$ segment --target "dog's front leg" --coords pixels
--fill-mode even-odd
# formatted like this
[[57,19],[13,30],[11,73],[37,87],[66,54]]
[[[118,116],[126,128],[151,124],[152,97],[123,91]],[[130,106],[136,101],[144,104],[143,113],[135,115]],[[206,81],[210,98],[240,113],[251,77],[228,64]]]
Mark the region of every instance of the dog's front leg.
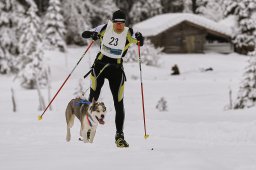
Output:
[[96,128],[92,128],[90,134],[89,142],[92,143],[93,143],[94,138],[96,133]]
[[89,141],[87,138],[87,131],[89,130],[84,129],[82,132],[83,141],[84,143],[88,143]]
[[89,130],[88,127],[85,126],[82,130],[82,134],[83,140],[84,143],[88,143],[89,141],[88,137],[87,139],[87,134]]
[[87,133],[89,129],[89,128],[84,119],[84,118],[81,119],[81,123],[80,136],[81,136],[84,143],[88,143],[89,142],[87,138]]

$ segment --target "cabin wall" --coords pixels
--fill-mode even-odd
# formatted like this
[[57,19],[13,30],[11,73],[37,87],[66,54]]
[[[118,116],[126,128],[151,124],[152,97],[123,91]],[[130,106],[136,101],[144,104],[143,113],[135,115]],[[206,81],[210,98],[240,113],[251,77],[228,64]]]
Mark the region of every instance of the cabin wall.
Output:
[[[160,47],[164,47],[163,52],[168,53],[202,53],[205,51],[206,37],[208,34],[208,30],[204,28],[185,21],[171,28],[170,28],[163,32],[155,36],[148,37],[155,46]],[[227,42],[230,42],[228,38],[226,36]],[[218,46],[216,46],[217,50]]]

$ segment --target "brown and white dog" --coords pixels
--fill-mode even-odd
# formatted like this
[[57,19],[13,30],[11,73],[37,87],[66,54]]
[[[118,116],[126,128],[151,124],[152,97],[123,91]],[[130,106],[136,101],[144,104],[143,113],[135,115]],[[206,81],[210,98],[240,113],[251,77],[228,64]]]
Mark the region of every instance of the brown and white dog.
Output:
[[67,131],[66,140],[68,143],[71,139],[71,134],[70,130],[73,126],[75,117],[79,119],[81,124],[80,135],[83,139],[78,138],[86,143],[93,143],[93,142],[98,124],[105,124],[104,120],[106,112],[106,108],[103,102],[95,102],[93,99],[92,103],[89,102],[80,98],[75,98],[70,101],[67,106],[66,111],[66,115]]

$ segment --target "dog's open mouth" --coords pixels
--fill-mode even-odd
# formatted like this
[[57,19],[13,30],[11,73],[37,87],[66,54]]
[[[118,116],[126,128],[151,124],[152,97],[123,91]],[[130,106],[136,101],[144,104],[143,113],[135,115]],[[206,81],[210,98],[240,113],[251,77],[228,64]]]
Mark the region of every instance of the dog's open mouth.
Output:
[[103,119],[104,118],[100,119],[96,116],[95,116],[98,121],[100,124],[104,124],[105,123]]

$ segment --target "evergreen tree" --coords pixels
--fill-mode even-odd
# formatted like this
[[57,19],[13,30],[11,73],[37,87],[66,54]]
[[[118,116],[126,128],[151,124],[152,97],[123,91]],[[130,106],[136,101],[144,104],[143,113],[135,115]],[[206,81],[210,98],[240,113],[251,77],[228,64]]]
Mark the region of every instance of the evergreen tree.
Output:
[[192,6],[192,1],[190,0],[183,0],[183,6],[184,4],[183,12],[186,13],[193,13]]
[[70,44],[74,43],[77,44],[83,44],[85,43],[83,39],[81,37],[81,33],[84,31],[101,24],[107,23],[107,19],[108,20],[112,18],[112,14],[117,8],[113,0],[97,1],[99,0],[76,0],[72,1],[68,0],[63,0],[65,24],[67,28],[67,43]]
[[17,42],[15,30],[14,26],[16,25],[17,19],[16,21],[16,16],[14,12],[15,10],[14,4],[15,4],[13,0],[4,0],[0,1],[0,72],[1,74],[5,74],[13,70],[14,69],[14,65],[12,61],[17,54],[17,49],[16,42]]
[[163,8],[161,4],[161,0],[150,0],[146,1],[138,0],[133,6],[130,12],[129,11],[129,15],[131,19],[132,24],[134,24],[144,20],[162,13],[162,10]]
[[44,37],[46,47],[50,49],[58,48],[62,51],[64,52],[66,49],[66,47],[64,37],[66,30],[64,24],[64,19],[62,15],[61,10],[60,1],[58,0],[50,0],[49,5],[50,3],[50,5],[47,10],[47,12],[45,18],[45,22]]
[[198,6],[197,5],[197,1],[199,0],[191,0],[192,2],[192,11],[195,15],[197,13],[196,10]]
[[256,44],[255,37],[254,33],[255,33],[256,26],[255,21],[252,16],[253,12],[256,10],[256,1],[254,0],[226,0],[225,3],[226,8],[225,13],[225,15],[228,15],[233,14],[237,16],[238,21],[238,32],[235,37],[234,39],[234,43],[236,48],[238,52],[244,54],[248,54],[248,52],[253,51]]
[[162,8],[163,6],[162,12],[165,13],[173,13],[182,12],[184,7],[183,2],[183,0],[171,0],[173,1],[167,0],[161,0]]
[[133,16],[128,15],[132,8],[134,4],[137,0],[115,0],[116,6],[123,11],[127,13],[127,17],[126,24],[129,25],[131,24],[131,19],[132,21]]
[[106,0],[102,1],[94,0],[86,0],[86,2],[85,1],[84,6],[87,12],[88,19],[89,19],[91,24],[93,27],[97,26],[101,24],[107,23],[107,21],[112,19],[112,13],[118,9],[116,5],[113,1],[114,0]]
[[20,71],[18,75],[22,82],[21,85],[26,88],[30,89],[34,89],[35,88],[39,85],[46,85],[47,78],[46,80],[47,73],[46,70],[44,66],[43,56],[44,54],[42,50],[42,41],[41,34],[40,30],[41,24],[40,18],[37,16],[36,11],[37,13],[37,8],[35,4],[32,0],[27,0],[27,2],[31,5],[26,13],[26,17],[22,25],[23,34],[21,36],[19,42],[20,55],[19,60],[19,67]]
[[196,8],[197,13],[202,15],[212,20],[217,21],[218,21],[224,18],[224,11],[223,0],[214,0],[210,1],[206,0],[197,0],[197,10]]
[[256,56],[254,53],[254,56],[251,56],[249,62],[248,61],[249,65],[246,68],[243,81],[241,83],[237,99],[234,105],[235,110],[236,109],[239,109],[251,107],[256,105]]
[[[141,48],[141,59],[143,64],[150,66],[155,66],[155,67],[159,66],[159,58],[161,51],[162,53],[163,48],[157,47],[157,48],[149,41],[151,40],[145,40],[143,48]],[[125,58],[124,59],[125,62],[134,62],[138,60],[138,55],[136,51],[137,51],[137,46],[132,46],[130,50],[128,52]]]
[[91,26],[89,21],[88,20],[88,16],[84,15],[89,11],[85,11],[87,10],[83,8],[84,1],[82,0],[71,0],[73,1],[67,0],[62,0],[63,10],[63,14],[66,27],[67,31],[66,36],[66,43],[69,44],[73,44],[84,45],[85,43],[81,36],[81,33],[85,30],[89,29]]
[[36,4],[38,8],[38,14],[41,16],[45,14],[46,13],[49,6],[49,1],[51,0],[34,0],[34,1]]

